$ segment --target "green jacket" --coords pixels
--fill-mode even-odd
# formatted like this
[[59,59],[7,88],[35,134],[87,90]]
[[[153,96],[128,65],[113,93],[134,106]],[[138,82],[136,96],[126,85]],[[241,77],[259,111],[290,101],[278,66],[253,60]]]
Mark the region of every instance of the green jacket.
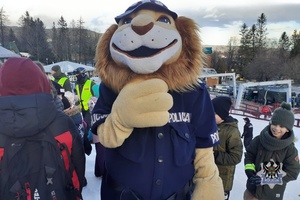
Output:
[[231,191],[233,184],[234,175],[235,171],[235,166],[241,162],[243,151],[243,147],[240,132],[238,128],[238,123],[233,117],[229,116],[220,124],[218,124],[218,129],[220,141],[219,145],[214,147],[215,162],[219,170],[220,176],[223,182],[224,191]]
[[253,164],[255,168],[255,172],[261,172],[263,165],[268,163],[272,159],[276,164],[282,163],[282,171],[286,172],[286,175],[282,179],[284,184],[280,185],[276,184],[272,189],[269,185],[260,185],[256,187],[256,191],[250,191],[255,197],[261,200],[282,200],[286,186],[287,182],[298,179],[297,178],[300,170],[300,166],[298,156],[298,152],[294,144],[294,132],[290,131],[287,136],[283,139],[279,140],[272,136],[270,132],[270,124],[261,131],[260,135],[256,136],[251,142],[247,148],[244,161],[245,166]]

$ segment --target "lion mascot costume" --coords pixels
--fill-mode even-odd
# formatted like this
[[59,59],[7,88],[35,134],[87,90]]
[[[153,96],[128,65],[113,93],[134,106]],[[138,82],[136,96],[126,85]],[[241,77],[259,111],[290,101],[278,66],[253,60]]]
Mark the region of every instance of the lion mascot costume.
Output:
[[219,140],[214,112],[209,94],[206,89],[205,85],[198,80],[203,62],[203,56],[198,26],[194,21],[186,17],[178,17],[176,13],[170,10],[161,2],[154,0],[143,0],[132,5],[122,14],[115,18],[116,24],[110,26],[99,40],[96,51],[96,69],[101,79],[100,90],[100,95],[93,110],[92,121],[92,132],[98,135],[100,142],[106,147],[105,154],[105,172],[102,178],[101,193],[101,200],[224,200],[224,193],[222,184],[214,159],[212,147],[218,144]]

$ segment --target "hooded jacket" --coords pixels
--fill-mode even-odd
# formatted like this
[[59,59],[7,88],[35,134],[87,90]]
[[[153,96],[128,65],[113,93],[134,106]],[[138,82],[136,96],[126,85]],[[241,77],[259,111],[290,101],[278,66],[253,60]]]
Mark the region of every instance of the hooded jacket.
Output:
[[39,133],[46,128],[52,132],[54,137],[64,132],[69,131],[73,137],[72,145],[72,153],[71,158],[78,176],[81,187],[81,191],[84,179],[85,165],[85,156],[79,135],[76,127],[70,118],[56,109],[51,92],[50,83],[46,76],[30,59],[22,58],[9,58],[3,65],[0,70],[0,134],[17,137],[31,136]]
[[223,182],[224,191],[231,191],[233,184],[235,169],[236,165],[241,162],[243,150],[243,147],[241,139],[237,121],[232,117],[228,116],[222,123],[218,124],[218,129],[220,141],[219,145],[214,147],[214,151],[215,161],[219,170],[219,174]]

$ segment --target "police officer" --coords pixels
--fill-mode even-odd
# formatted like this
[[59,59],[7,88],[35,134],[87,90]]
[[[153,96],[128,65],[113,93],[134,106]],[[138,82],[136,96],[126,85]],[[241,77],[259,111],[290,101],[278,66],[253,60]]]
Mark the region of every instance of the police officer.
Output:
[[68,91],[72,92],[71,84],[69,78],[66,76],[67,75],[61,72],[61,67],[58,65],[54,65],[51,69],[51,74],[54,78],[54,81],[58,83],[60,85],[66,90],[64,91]]
[[94,96],[93,87],[95,84],[96,83],[88,78],[90,77],[87,76],[85,68],[81,67],[77,67],[73,72],[77,79],[75,87],[75,91],[79,98],[83,117],[85,121],[89,126],[90,128],[91,122],[91,117],[88,105],[88,101]]
[[241,138],[244,138],[244,146],[246,149],[252,140],[253,138],[253,126],[248,117],[247,117],[243,118],[243,119],[245,123],[243,130],[243,134],[242,134]]

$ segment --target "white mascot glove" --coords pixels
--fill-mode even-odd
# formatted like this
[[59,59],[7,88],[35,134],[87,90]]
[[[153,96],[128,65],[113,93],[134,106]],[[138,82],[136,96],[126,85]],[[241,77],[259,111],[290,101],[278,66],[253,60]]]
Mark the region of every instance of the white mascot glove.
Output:
[[136,128],[157,127],[165,125],[169,120],[169,114],[168,110],[173,106],[173,101],[172,97],[168,92],[168,86],[162,79],[150,79],[143,81],[135,81],[126,85],[120,92],[113,104],[111,112],[108,116],[104,123],[99,126],[97,130],[97,133],[102,144],[107,147],[112,148],[117,147],[122,145],[125,139],[129,137],[135,127]]
[[224,200],[224,193],[222,181],[220,177],[219,176],[219,172],[214,160],[213,152],[212,148],[204,148],[200,149],[196,149],[196,156],[194,161],[195,173],[193,181],[194,181],[195,186],[194,191],[192,196],[192,200]]

